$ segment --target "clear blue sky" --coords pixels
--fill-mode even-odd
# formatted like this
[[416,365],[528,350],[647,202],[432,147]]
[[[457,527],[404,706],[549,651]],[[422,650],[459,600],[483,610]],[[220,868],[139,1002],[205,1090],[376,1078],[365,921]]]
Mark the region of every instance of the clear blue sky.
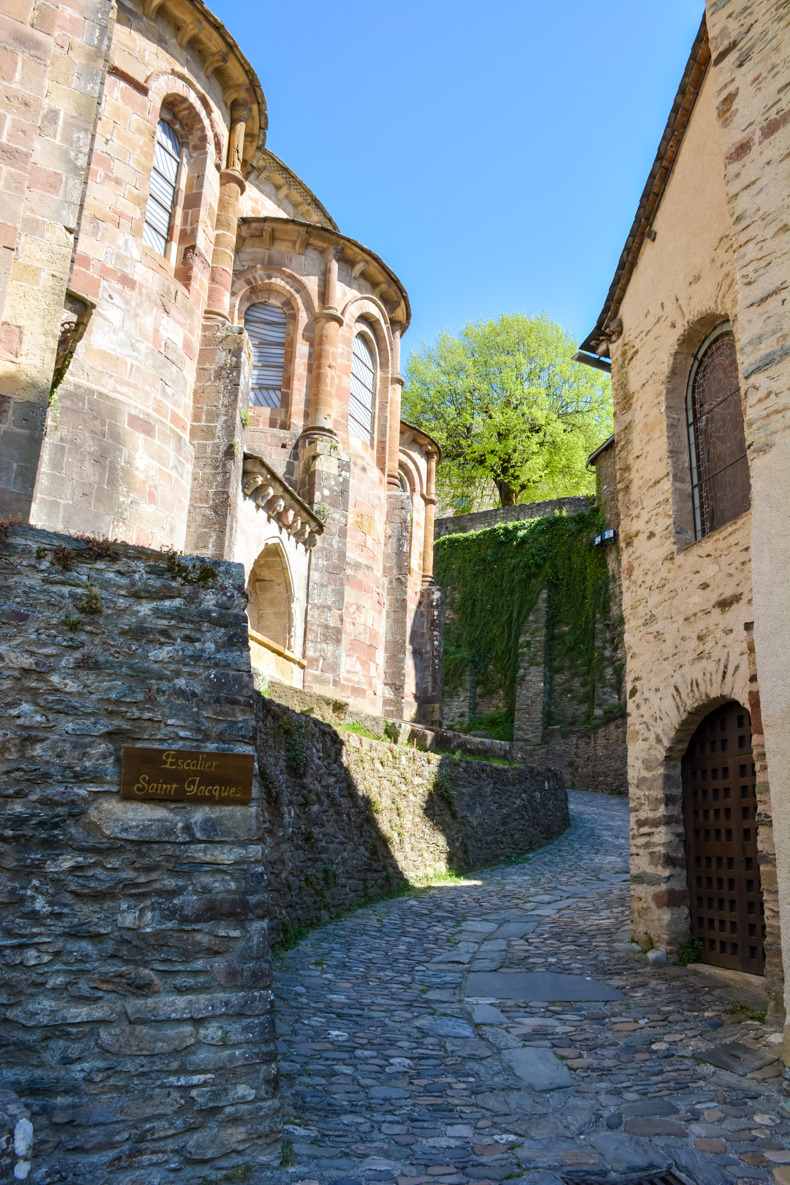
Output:
[[399,4],[353,0],[341,4],[304,0],[297,5],[246,0],[208,0],[258,71],[269,108],[268,145],[314,190],[345,233],[375,250],[399,275],[410,294],[414,321],[404,341],[404,355],[445,328],[456,333],[467,321],[497,316],[504,311],[546,312],[581,340],[596,322],[632,219],[703,12],[703,0],[610,0],[606,5],[584,0],[400,0]]

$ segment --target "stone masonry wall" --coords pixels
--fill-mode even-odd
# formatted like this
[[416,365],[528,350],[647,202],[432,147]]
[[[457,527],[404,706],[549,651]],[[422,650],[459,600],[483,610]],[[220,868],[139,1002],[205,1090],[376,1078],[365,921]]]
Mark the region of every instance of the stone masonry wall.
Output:
[[124,745],[253,752],[252,682],[246,636],[242,568],[233,564],[171,557],[128,545],[95,544],[30,528],[5,528],[0,551],[0,703],[2,710],[0,793],[4,801],[0,831],[0,913],[5,974],[0,1038],[4,1049],[0,1088],[15,1092],[31,1114],[35,1130],[33,1180],[153,1185],[166,1180],[193,1180],[243,1162],[268,1163],[277,1151],[279,1125],[259,790],[249,806],[218,807],[130,802],[119,799],[120,757]]
[[[682,807],[681,759],[698,724],[714,708],[728,700],[750,703],[746,624],[753,619],[750,549],[752,534],[749,511],[700,539],[694,538],[685,416],[686,387],[695,352],[715,325],[731,320],[740,356],[742,337],[735,291],[730,219],[726,203],[714,76],[705,77],[654,221],[655,240],[644,243],[621,305],[622,335],[611,347],[626,654],[629,783],[632,806],[632,924],[638,938],[649,932],[657,944],[674,947],[688,935],[688,895]],[[770,826],[758,827],[761,866],[772,866]],[[769,934],[769,975],[777,937]]]
[[264,865],[268,871],[273,914],[273,933],[288,939],[299,926],[316,924],[337,909],[344,909],[447,870],[461,870],[532,850],[563,832],[570,821],[563,777],[553,770],[524,766],[500,766],[443,756],[336,731],[331,726],[262,697],[257,697],[258,756],[265,799]]
[[628,796],[628,779],[625,716],[610,721],[590,731],[576,731],[564,737],[556,736],[543,744],[513,743],[512,754],[521,760],[558,769],[565,777],[572,788],[598,793]]
[[0,515],[27,517],[31,508],[75,239],[86,182],[86,173],[96,113],[104,85],[116,7],[107,0],[67,0],[58,4],[25,0],[3,5],[0,15],[0,196],[0,500]]
[[481,530],[501,523],[519,521],[548,516],[559,513],[574,514],[588,509],[593,500],[586,496],[570,496],[551,500],[508,507],[504,507],[462,515],[447,515],[437,518],[435,524],[435,539],[450,534]]
[[[790,481],[790,339],[788,335],[787,280],[790,256],[787,228],[787,200],[790,189],[790,92],[788,88],[788,62],[790,58],[790,10],[774,0],[708,0],[706,11],[712,55],[711,68],[735,272],[739,357],[744,384],[745,412],[752,489],[751,544],[754,593],[754,642],[759,683],[750,682],[748,700],[753,719],[760,716],[770,790],[779,902],[790,902],[790,701],[787,678],[790,661],[790,587],[782,575],[790,569],[790,533],[787,529],[787,492]],[[790,920],[786,915],[781,926],[782,963],[790,967]],[[785,1012],[790,1017],[790,975],[785,973]],[[785,1060],[790,1064],[790,1019],[785,1032]],[[766,851],[764,863],[769,877],[773,872],[774,854]]]

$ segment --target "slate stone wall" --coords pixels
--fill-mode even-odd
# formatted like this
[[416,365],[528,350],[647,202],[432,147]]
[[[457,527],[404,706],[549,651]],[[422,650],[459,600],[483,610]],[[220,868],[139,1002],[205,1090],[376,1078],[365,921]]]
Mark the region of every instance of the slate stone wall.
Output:
[[627,722],[624,716],[609,721],[590,731],[576,731],[564,736],[556,735],[541,745],[513,744],[513,754],[521,760],[548,765],[562,772],[572,788],[593,792],[621,796],[628,796],[627,746],[626,742]]
[[461,515],[446,514],[436,519],[434,531],[435,539],[450,534],[481,530],[500,524],[550,516],[561,513],[572,514],[588,510],[594,499],[584,495],[563,497],[539,502],[507,507],[503,507]]
[[0,1031],[3,1053],[0,1088],[13,1091],[30,1111],[35,1130],[34,1182],[112,1181],[121,1185],[155,1185],[166,1180],[193,1180],[242,1163],[266,1163],[276,1154],[279,1127],[259,787],[250,806],[213,808],[120,801],[118,790],[122,747],[135,745],[252,752],[254,721],[241,566],[174,557],[127,545],[101,546],[34,529],[6,527],[0,550],[0,792],[0,928],[5,975]]
[[564,778],[557,771],[526,766],[499,766],[416,750],[345,732],[265,698],[257,697],[258,757],[265,798],[264,864],[269,873],[273,934],[287,939],[302,925],[314,925],[333,913],[449,870],[460,871],[532,850],[564,832],[569,820]]

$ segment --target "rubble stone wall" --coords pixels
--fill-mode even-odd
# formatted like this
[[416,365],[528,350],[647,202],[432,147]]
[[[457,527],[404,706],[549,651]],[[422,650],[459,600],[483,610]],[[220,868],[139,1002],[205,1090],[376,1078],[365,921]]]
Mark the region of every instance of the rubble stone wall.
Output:
[[[744,5],[732,0],[708,0],[706,8],[712,57],[711,70],[736,283],[734,300],[743,388],[752,495],[750,543],[754,592],[754,644],[757,660],[747,699],[760,745],[755,745],[761,825],[769,849],[760,861],[767,911],[774,912],[777,901],[790,902],[790,697],[788,691],[790,592],[787,579],[776,579],[790,567],[790,532],[786,530],[788,488],[790,484],[790,343],[787,316],[787,279],[790,256],[787,231],[787,196],[790,189],[790,104],[787,63],[790,58],[790,11],[773,0],[752,0]],[[769,923],[767,950],[770,965],[790,967],[790,920],[786,917],[779,936],[778,920]],[[784,1012],[790,1018],[790,976],[785,975]],[[785,1061],[790,1064],[790,1020],[785,1030]]]
[[562,775],[549,769],[466,760],[375,740],[348,732],[337,732],[332,726],[259,696],[257,700],[259,765],[264,792],[265,837],[263,862],[269,875],[273,934],[288,939],[303,925],[315,925],[333,913],[447,871],[460,871],[532,850],[561,834],[569,823],[567,796]]
[[447,534],[462,533],[474,530],[480,530],[503,523],[538,518],[560,513],[573,514],[589,509],[593,499],[585,495],[564,497],[555,499],[509,507],[503,507],[461,515],[445,514],[435,520],[435,538],[439,538]]
[[[629,784],[632,803],[632,924],[638,938],[649,933],[657,944],[674,946],[688,934],[688,897],[682,810],[681,759],[696,728],[711,710],[730,699],[751,706],[746,626],[753,618],[750,556],[751,516],[749,511],[699,540],[694,539],[685,417],[686,385],[695,353],[711,330],[728,318],[732,322],[743,373],[743,340],[722,161],[715,77],[707,73],[654,221],[655,239],[645,241],[621,306],[622,336],[612,344],[615,428],[626,661]],[[767,926],[767,976],[776,983],[778,940],[770,810],[761,801],[758,837]]]
[[0,1038],[4,1051],[0,1089],[13,1091],[30,1112],[35,1131],[34,1168],[45,1163],[58,1180],[112,1180],[120,1185],[159,1185],[180,1165],[179,1179],[192,1180],[245,1162],[269,1163],[279,1145],[266,888],[258,783],[250,805],[217,807],[122,801],[118,793],[123,746],[254,752],[253,690],[246,633],[242,568],[236,564],[182,559],[123,544],[102,546],[39,530],[13,527],[5,530],[0,551],[0,702],[4,724],[0,738],[0,916],[5,976]]

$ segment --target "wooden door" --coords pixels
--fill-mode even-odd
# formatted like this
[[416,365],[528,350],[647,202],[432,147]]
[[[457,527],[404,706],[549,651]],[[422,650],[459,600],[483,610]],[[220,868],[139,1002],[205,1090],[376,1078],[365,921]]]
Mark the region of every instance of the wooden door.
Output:
[[703,943],[701,962],[764,975],[764,917],[756,837],[755,769],[751,748],[750,716],[738,702],[730,702],[710,713],[695,732],[682,763],[682,775],[687,867],[692,935]]

